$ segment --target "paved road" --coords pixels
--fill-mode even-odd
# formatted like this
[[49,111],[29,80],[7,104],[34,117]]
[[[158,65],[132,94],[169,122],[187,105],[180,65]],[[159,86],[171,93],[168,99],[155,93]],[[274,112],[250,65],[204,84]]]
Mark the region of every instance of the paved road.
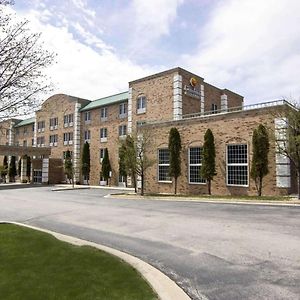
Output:
[[103,198],[110,190],[85,190],[54,192],[48,187],[8,190],[0,190],[0,219],[19,221],[107,245],[134,255],[155,266],[172,278],[194,299],[202,299],[202,295],[209,299],[300,299],[300,207],[284,207],[249,205],[217,204],[138,200]]

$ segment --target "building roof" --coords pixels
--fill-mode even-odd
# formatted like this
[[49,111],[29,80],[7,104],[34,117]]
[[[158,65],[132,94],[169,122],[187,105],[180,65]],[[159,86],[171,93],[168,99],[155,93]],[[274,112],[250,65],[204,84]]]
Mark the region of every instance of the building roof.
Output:
[[15,127],[19,127],[27,125],[32,124],[35,122],[35,117],[31,117],[33,118],[29,118],[21,121],[14,126]]
[[128,100],[128,91],[109,96],[92,101],[81,109],[81,111],[86,111],[94,109],[98,107],[99,107],[112,104],[115,103],[121,102],[125,100]]

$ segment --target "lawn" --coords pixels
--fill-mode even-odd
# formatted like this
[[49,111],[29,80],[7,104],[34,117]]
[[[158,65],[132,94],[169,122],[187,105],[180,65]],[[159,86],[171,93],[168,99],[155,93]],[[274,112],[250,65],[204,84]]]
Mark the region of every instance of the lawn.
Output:
[[156,295],[151,288],[139,274],[131,266],[117,258],[97,249],[86,246],[81,247],[62,242],[48,234],[19,226],[7,224],[0,224],[0,298],[7,300],[36,300],[56,299],[61,300],[74,299],[129,300],[157,299]]

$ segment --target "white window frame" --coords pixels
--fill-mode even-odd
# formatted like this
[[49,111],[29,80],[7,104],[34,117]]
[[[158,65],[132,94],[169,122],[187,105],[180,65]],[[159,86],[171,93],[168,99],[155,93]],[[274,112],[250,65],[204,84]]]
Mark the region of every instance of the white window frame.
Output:
[[86,111],[84,114],[84,119],[86,124],[87,124],[91,123],[91,111]]
[[[170,180],[160,180],[159,177],[159,167],[162,166],[166,166],[170,167],[170,162],[167,164],[160,164],[159,159],[159,151],[164,150],[168,150],[168,148],[161,148],[157,150],[157,181],[160,183],[172,183],[171,177]],[[168,175],[167,176],[168,178]]]
[[100,109],[100,120],[103,121],[107,121],[108,119],[108,107],[103,107],[101,108]]
[[[127,135],[127,125],[123,124],[125,125],[120,125],[118,129],[120,131],[118,132],[119,138],[125,138]],[[125,131],[124,129],[125,127]]]
[[90,130],[85,130],[84,133],[84,142],[90,142],[91,135]]
[[[226,147],[226,154],[225,152],[226,158],[226,184],[227,186],[240,187],[249,187],[249,145],[246,143],[239,143],[235,144],[227,144]],[[228,181],[229,176],[228,175],[229,169],[228,167],[230,166],[247,166],[247,185],[237,184],[229,184]],[[246,145],[247,149],[247,163],[234,163],[228,164],[228,146],[242,146]]]
[[142,95],[140,96],[138,96],[137,101],[137,114],[141,114],[146,112],[146,96]]
[[127,102],[123,102],[119,104],[119,118],[126,118],[127,116]]
[[[200,154],[202,150],[203,152],[203,147],[199,146],[193,146],[188,148],[188,172],[189,184],[194,185],[206,185],[206,181],[202,182],[191,182],[190,166],[191,167],[199,167],[199,172],[202,166],[202,160],[201,162],[196,164],[194,163],[191,164],[190,161],[190,150],[195,148],[199,148],[200,150]],[[203,178],[202,180],[204,180]]]
[[[104,128],[100,128],[100,142],[107,142],[108,131],[106,127],[102,127]],[[106,134],[103,134],[104,133]]]

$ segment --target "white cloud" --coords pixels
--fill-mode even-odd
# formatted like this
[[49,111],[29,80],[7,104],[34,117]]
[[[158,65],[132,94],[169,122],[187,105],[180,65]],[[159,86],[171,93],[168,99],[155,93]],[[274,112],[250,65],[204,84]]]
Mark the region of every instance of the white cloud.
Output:
[[300,94],[300,88],[298,82],[300,75],[300,57],[299,53],[300,41],[300,30],[298,13],[300,9],[300,2],[296,0],[285,1],[281,0],[232,0],[223,1],[217,6],[203,29],[199,38],[199,48],[192,54],[182,56],[182,63],[204,77],[208,82],[212,82],[218,85],[230,88],[244,95],[247,103],[275,99],[292,96],[298,98]]
[[[40,21],[44,16],[33,10],[24,14],[24,17],[30,20],[30,26],[33,31],[38,32],[42,32],[42,38],[47,49],[57,53],[57,63],[48,69],[48,73],[52,78],[55,88],[54,93],[64,93],[92,100],[98,98],[123,91],[128,90],[128,81],[136,79],[150,74],[157,71],[150,67],[137,65],[131,61],[120,57],[115,53],[110,46],[106,44],[101,40],[91,35],[87,34],[86,39],[89,44],[93,44],[97,46],[93,48],[77,40],[69,30],[75,23],[71,23],[65,20],[63,25],[59,27],[44,23]],[[79,24],[75,25],[83,36],[86,32],[82,29]],[[99,50],[95,50],[98,46]]]

